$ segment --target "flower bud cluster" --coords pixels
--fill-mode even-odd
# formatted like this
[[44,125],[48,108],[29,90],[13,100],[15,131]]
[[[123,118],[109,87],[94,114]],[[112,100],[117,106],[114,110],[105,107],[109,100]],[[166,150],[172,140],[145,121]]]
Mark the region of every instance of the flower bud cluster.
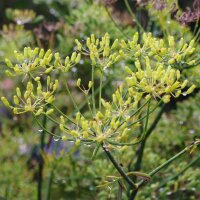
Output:
[[62,71],[66,72],[73,66],[80,62],[81,57],[80,53],[73,52],[70,58],[68,55],[65,59],[64,63],[63,65],[62,60],[59,54],[60,53],[55,53],[54,55],[50,49],[49,50],[45,52],[44,49],[40,49],[38,48],[32,49],[29,47],[25,47],[23,53],[20,53],[16,51],[14,53],[17,63],[13,64],[10,60],[6,58],[5,61],[6,65],[10,68],[10,70],[6,70],[6,74],[9,76],[20,75],[27,75],[31,74],[33,77],[33,73],[38,74],[48,74],[54,70],[56,69],[60,69]]
[[32,10],[24,9],[26,10],[12,9],[7,9],[7,13],[10,18],[18,24],[20,25],[25,24],[32,21],[36,16],[36,13]]
[[180,40],[178,44],[179,45],[175,44],[175,39],[173,36],[169,36],[168,39],[167,43],[162,39],[160,39],[153,37],[151,33],[144,33],[142,37],[142,40],[140,44],[138,44],[138,33],[135,33],[135,34],[132,39],[132,40],[126,42],[125,40],[121,40],[120,42],[120,46],[121,48],[119,52],[122,57],[125,58],[129,58],[135,61],[140,57],[141,59],[145,57],[146,56],[148,56],[155,61],[164,63],[166,65],[171,65],[176,68],[181,68],[195,64],[195,60],[190,57],[195,53],[194,40],[192,40],[188,43],[185,43],[184,39],[182,37]]
[[176,98],[180,96],[181,94],[186,95],[192,93],[196,86],[192,85],[188,90],[184,90],[188,84],[188,80],[182,81],[180,79],[180,71],[178,70],[173,69],[170,65],[165,69],[163,64],[161,63],[162,64],[157,63],[156,65],[152,67],[150,61],[149,57],[148,56],[144,59],[146,59],[146,63],[142,66],[138,59],[135,63],[136,68],[137,68],[136,72],[131,71],[130,68],[126,67],[126,70],[129,75],[126,79],[129,89],[128,88],[129,94],[129,95],[134,97],[135,99],[135,103],[137,103],[143,96],[147,99],[153,98],[157,98],[161,99],[164,103],[168,103],[170,100],[172,96]]
[[[187,56],[194,54],[194,40],[188,44],[184,44],[183,38],[176,47],[174,38],[170,36],[167,44],[161,39],[153,38],[151,34],[144,33],[141,44],[138,44],[139,36],[137,32],[129,42],[123,40],[119,41],[117,38],[111,45],[110,37],[107,33],[100,39],[96,38],[93,34],[87,39],[85,48],[78,40],[75,41],[77,45],[77,52],[73,52],[71,56],[67,56],[63,62],[58,52],[54,54],[49,50],[45,53],[43,49],[37,49],[25,48],[23,53],[14,52],[18,64],[14,64],[9,60],[5,58],[5,62],[10,69],[10,71],[5,72],[9,75],[28,75],[29,81],[23,94],[18,87],[15,95],[13,97],[14,105],[10,105],[9,101],[4,97],[1,98],[2,102],[7,106],[11,108],[15,114],[19,114],[27,112],[33,112],[36,116],[42,114],[50,114],[55,110],[51,109],[46,111],[45,106],[54,102],[54,94],[58,86],[58,80],[52,83],[48,75],[47,82],[46,90],[42,89],[42,80],[46,79],[46,76],[42,77],[43,73],[47,75],[54,70],[60,70],[65,73],[73,66],[79,63],[82,54],[90,57],[92,66],[99,67],[103,70],[111,66],[120,59],[126,61],[129,59],[134,59],[134,68],[124,67],[127,74],[125,79],[112,95],[110,102],[104,100],[100,94],[98,108],[95,97],[95,88],[93,76],[86,89],[81,84],[81,79],[77,79],[77,87],[85,93],[89,109],[87,117],[82,114],[84,113],[77,112],[74,118],[69,117],[59,111],[54,107],[62,116],[60,118],[60,129],[64,134],[63,139],[75,139],[77,144],[82,140],[87,140],[99,143],[113,141],[119,143],[123,143],[138,142],[138,138],[136,133],[142,119],[138,119],[143,111],[146,110],[147,116],[151,106],[150,99],[159,99],[165,103],[168,103],[172,97],[176,98],[181,95],[186,95],[192,93],[196,85],[189,86],[188,80],[182,80],[181,74],[179,70],[175,68],[177,63],[185,63],[189,64]],[[140,109],[138,102],[145,103]],[[146,136],[141,135],[141,139]],[[90,93],[92,98],[90,102]],[[147,108],[145,106],[149,103]]]
[[[13,105],[10,104],[8,100],[4,97],[1,97],[1,99],[5,106],[6,106],[12,109],[14,114],[20,114],[28,112],[33,112],[36,116],[45,113],[44,109],[47,104],[51,104],[54,100],[55,99],[54,94],[58,86],[58,79],[54,82],[50,82],[50,77],[47,78],[47,88],[43,88],[39,77],[36,78],[37,85],[34,85],[30,80],[27,84],[26,89],[24,93],[23,94],[19,87],[16,88],[16,93],[13,97]],[[46,110],[46,114],[50,114],[54,111],[51,109],[47,111]]]
[[133,138],[133,131],[140,126],[139,122],[137,123],[133,123],[136,118],[132,116],[132,111],[131,106],[133,103],[133,98],[129,97],[130,96],[124,97],[124,91],[122,86],[120,86],[113,95],[111,103],[101,99],[102,104],[104,109],[102,111],[98,110],[93,118],[87,118],[82,115],[78,111],[74,120],[76,126],[70,131],[65,128],[67,124],[62,115],[60,118],[60,127],[61,131],[67,134],[69,136],[64,136],[65,138],[69,137],[76,138],[76,140],[86,139],[92,141],[100,143],[110,138],[114,139],[115,141],[119,141],[130,142]]
[[94,34],[93,34],[88,38],[87,39],[86,44],[86,48],[82,47],[82,44],[77,40],[75,40],[75,41],[77,45],[77,49],[83,54],[90,56],[90,60],[92,61],[92,65],[96,66],[100,66],[103,70],[104,69],[111,67],[115,62],[119,61],[121,56],[120,55],[117,50],[119,47],[119,42],[117,38],[111,45],[110,37],[107,32],[101,39],[95,38]]

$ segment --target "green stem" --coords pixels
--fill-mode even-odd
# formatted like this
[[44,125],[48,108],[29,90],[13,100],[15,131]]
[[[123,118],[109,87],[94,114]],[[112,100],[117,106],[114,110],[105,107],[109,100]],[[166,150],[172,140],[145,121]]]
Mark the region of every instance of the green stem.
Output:
[[199,162],[200,160],[200,156],[197,157],[193,160],[187,165],[178,173],[168,179],[164,183],[160,185],[158,189],[166,185],[167,183],[168,182],[172,180],[175,180],[176,179],[181,175],[192,166]]
[[91,115],[92,115],[92,110],[90,105],[90,101],[88,97],[88,94],[86,94],[86,98],[88,105],[89,110]]
[[54,174],[54,169],[52,168],[50,173],[50,177],[49,175],[46,191],[46,198],[44,199],[49,200],[50,200],[51,188],[53,180]]
[[134,19],[136,24],[138,27],[138,29],[144,31],[143,27],[141,25],[137,19],[130,6],[128,2],[128,0],[124,0],[124,2],[127,8],[129,13],[133,19]]
[[103,77],[103,73],[101,70],[100,74],[101,72],[100,77],[100,84],[99,89],[100,87],[99,92],[99,111],[101,111],[101,104],[102,90],[102,81]]
[[[91,97],[90,95],[88,98],[88,101],[87,98],[85,102],[83,102],[83,103],[80,107],[79,105],[79,110],[81,110],[88,102],[89,99],[90,101]],[[109,80],[108,80],[103,84],[102,88],[103,88],[107,85],[108,85],[111,80],[110,78]],[[100,87],[98,87],[95,91],[95,97],[98,92],[99,94],[100,88]]]
[[[185,148],[177,154],[171,158],[169,159],[165,162],[150,172],[148,175],[152,177],[153,176],[159,172],[161,170],[170,164],[179,157],[185,153],[189,150],[195,145],[199,145],[199,142],[195,144],[196,143],[194,143],[189,146]],[[137,194],[138,191],[141,186],[143,186],[146,181],[147,180],[141,180],[140,182],[136,184],[137,186],[136,190],[133,192],[132,193],[130,197],[129,196],[129,200],[133,200]]]
[[93,115],[97,114],[96,113],[95,99],[95,95],[94,84],[94,79],[95,67],[96,66],[92,65],[92,97],[93,111]]
[[60,136],[53,133],[47,130],[39,121],[33,113],[33,117],[36,122],[43,131],[44,129],[44,132],[56,137],[60,138]]
[[[155,119],[149,128],[146,133],[146,137],[145,138],[141,143],[141,145],[138,151],[137,155],[137,159],[135,164],[134,171],[140,171],[141,167],[142,160],[145,147],[147,138],[148,138],[157,125],[165,109],[165,104],[163,104],[162,107],[158,113]],[[138,190],[133,190],[131,194],[131,198],[129,199],[134,199],[137,194]]]
[[120,26],[116,23],[109,11],[107,7],[104,5],[104,7],[109,17],[117,29],[121,34],[123,36],[126,38],[127,38],[127,36],[123,31]]
[[[174,156],[159,166],[153,170],[147,175],[152,176],[153,176],[159,172],[161,170],[170,164],[179,157],[185,153],[189,150],[195,145],[193,144],[185,148]],[[138,184],[138,188],[142,186],[145,182],[144,180],[140,181]]]
[[[50,200],[51,190],[52,185],[54,176],[54,172],[57,166],[57,159],[54,159],[53,163],[51,167],[50,175],[49,175],[46,189],[46,193],[45,200]],[[55,150],[55,156],[58,148],[59,143],[57,142]]]
[[165,105],[163,103],[162,107],[158,113],[155,119],[149,128],[146,132],[146,135],[144,140],[143,140],[139,149],[137,160],[135,165],[135,169],[133,170],[138,171],[139,171],[141,167],[142,157],[143,159],[143,154],[146,142],[147,139],[155,128],[161,118],[162,115],[165,109]]
[[66,83],[65,86],[66,90],[69,95],[70,98],[73,104],[73,105],[78,112],[79,110],[79,109],[74,99],[74,98],[71,93],[69,89],[68,84],[65,78],[64,73],[62,73],[63,79],[64,79]]
[[[130,146],[138,144],[145,138],[143,136],[141,137],[135,141],[134,142],[124,143],[119,143],[109,139],[108,138],[107,142],[113,145],[123,146],[125,145]],[[143,119],[145,119],[147,116],[148,115],[150,114],[160,105],[161,101],[156,105],[158,106],[156,106],[151,110],[147,112],[149,113],[145,115],[136,121],[132,123],[131,124],[131,125],[135,124]],[[148,138],[149,133],[147,130],[147,133],[146,134]],[[147,104],[149,102],[148,100]]]
[[[42,200],[42,193],[43,177],[43,173],[44,163],[43,158],[42,156],[45,144],[45,130],[43,129],[40,136],[40,155],[38,174],[38,183],[37,188],[38,192],[37,196],[38,194],[38,200]],[[42,125],[45,129],[46,128],[47,120],[47,118],[45,114],[43,117]]]
[[53,104],[51,104],[56,111],[67,119],[72,123],[76,125],[76,123],[70,118],[66,115],[58,108]]
[[117,162],[109,151],[104,145],[103,143],[102,146],[102,147],[104,151],[107,155],[110,160],[114,166],[120,174],[129,185],[132,189],[136,189],[137,187],[137,186],[126,174],[122,168]]
[[[132,117],[136,114],[147,104],[148,104],[149,100],[147,101],[136,110],[129,116]],[[125,120],[121,122],[119,126],[115,129],[113,133],[116,133],[119,129],[126,121]],[[107,126],[109,126],[109,125],[111,121],[112,120],[110,120]]]

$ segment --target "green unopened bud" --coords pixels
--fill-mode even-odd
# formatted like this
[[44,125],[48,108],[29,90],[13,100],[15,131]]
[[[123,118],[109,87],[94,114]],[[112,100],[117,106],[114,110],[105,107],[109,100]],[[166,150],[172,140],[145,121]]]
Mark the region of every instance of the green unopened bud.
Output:
[[87,38],[86,44],[89,49],[91,42],[90,38]]
[[131,75],[133,73],[129,67],[127,66],[125,66],[125,70],[127,74]]
[[88,86],[89,90],[91,88],[93,84],[92,81],[89,81]]
[[186,91],[186,94],[191,94],[194,90],[196,87],[197,86],[193,85]]
[[5,61],[6,65],[11,68],[13,68],[14,67],[10,60],[6,58]]
[[176,70],[176,75],[178,81],[180,78],[180,71],[178,70]]
[[94,43],[95,43],[95,38],[94,34],[91,34],[91,42]]
[[171,96],[169,95],[164,95],[162,98],[163,102],[166,103],[170,102],[170,100]]
[[61,139],[62,140],[64,141],[68,139],[67,138],[66,136],[62,136]]
[[14,114],[18,114],[18,109],[17,108],[13,108],[13,112]]
[[77,83],[77,87],[80,87],[81,81],[80,77],[79,80],[78,78],[76,85]]
[[33,51],[33,56],[36,56],[38,54],[39,50],[39,48],[35,48]]
[[180,50],[183,46],[184,42],[183,36],[180,40],[179,45]]
[[50,56],[51,52],[50,48],[46,53],[45,52],[44,58],[48,58]]
[[122,58],[126,57],[125,56],[124,52],[121,50],[120,49],[119,53]]
[[44,49],[41,49],[39,54],[39,58],[42,59],[44,55]]
[[17,96],[15,95],[14,94],[13,99],[14,103],[17,105],[19,105],[19,100]]
[[119,55],[115,57],[114,62],[116,62],[120,60],[121,56]]
[[16,90],[17,95],[20,99],[21,95],[21,92],[19,87],[17,87]]
[[175,63],[175,59],[173,58],[169,60],[168,63],[169,65],[170,63],[170,65]]
[[114,94],[113,93],[112,98],[114,103],[118,102],[117,101],[116,95]]
[[5,97],[1,97],[1,100],[6,107],[11,107],[9,102],[8,101]]
[[126,49],[127,47],[127,42],[126,44],[125,40],[121,40],[121,44],[120,42],[122,48]]
[[104,117],[104,116],[99,110],[96,115],[97,119],[103,119]]
[[175,97],[178,98],[181,94],[181,90],[179,90],[175,93]]
[[71,58],[71,62],[73,62],[74,63],[76,59],[77,53],[75,52],[73,52]]
[[40,77],[37,77],[33,80],[37,81],[40,81]]
[[45,101],[50,104],[56,99],[52,96],[51,96]]
[[42,114],[43,113],[43,109],[41,108],[36,112],[35,116],[38,116]]
[[79,111],[76,115],[76,122],[79,122],[81,117],[81,113]]
[[135,43],[137,43],[139,35],[138,32],[136,32],[133,37],[133,40],[131,40]]
[[158,55],[155,55],[154,57],[157,61],[161,62],[162,61],[162,57]]
[[193,61],[188,62],[188,65],[194,65],[195,64],[195,60],[191,60]]
[[65,118],[62,116],[60,116],[60,120],[62,124],[65,124]]
[[191,48],[190,51],[189,49],[187,54],[190,55],[193,53],[194,53],[195,49],[196,48]]
[[110,47],[108,46],[107,45],[104,49],[103,53],[103,57],[108,57],[110,53]]
[[138,70],[142,68],[141,67],[139,60],[138,59],[135,63],[135,65]]
[[184,44],[183,49],[182,47],[182,51],[185,51],[188,46],[188,44]]
[[81,54],[79,52],[75,60],[75,62],[76,64],[80,62],[81,58]]
[[80,146],[81,140],[79,139],[77,139],[75,143],[76,146]]
[[53,91],[57,91],[56,90],[58,87],[58,82],[59,84],[58,80],[55,80],[55,82],[53,86]]
[[61,131],[65,131],[64,125],[62,124],[60,124],[59,127]]
[[82,46],[80,42],[79,43],[78,39],[75,39],[75,43],[77,44],[77,50],[80,51],[82,50]]
[[174,41],[174,37],[173,36],[169,36],[168,38],[169,44],[170,47],[174,47],[175,43]]
[[119,44],[119,40],[117,38],[113,43],[111,47],[111,49],[116,49],[117,48]]
[[13,73],[12,73],[8,70],[5,71],[6,76],[9,76],[7,77],[13,76]]
[[79,136],[79,134],[76,130],[72,130],[70,133],[71,135],[75,137]]
[[188,83],[188,80],[186,80],[182,83],[181,88],[182,89],[184,89]]
[[28,48],[26,46],[24,49],[24,56],[25,58],[28,57]]
[[24,97],[26,100],[29,96],[29,92],[27,91],[25,91],[24,96]]
[[195,40],[191,40],[189,44],[190,47],[193,47],[195,42]]
[[44,73],[48,74],[49,73],[53,70],[53,66],[51,66],[51,67],[45,70]]
[[69,61],[70,59],[68,55],[65,59],[65,65],[66,67],[69,63]]
[[45,113],[48,115],[52,114],[54,111],[54,109],[50,109]]

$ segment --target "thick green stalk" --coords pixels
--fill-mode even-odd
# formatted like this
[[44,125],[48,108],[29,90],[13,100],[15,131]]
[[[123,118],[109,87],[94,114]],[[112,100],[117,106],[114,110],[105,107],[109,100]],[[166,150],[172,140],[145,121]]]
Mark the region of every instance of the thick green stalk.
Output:
[[41,129],[45,131],[44,132],[48,134],[59,138],[60,136],[53,133],[47,130],[39,121],[34,114],[32,115],[34,119]]
[[101,104],[102,90],[102,81],[103,77],[103,73],[101,70],[100,75],[100,83],[98,84],[100,84],[99,88],[100,86],[99,93],[99,111],[101,111]]
[[[171,158],[169,159],[165,162],[150,172],[148,175],[152,177],[153,176],[159,172],[161,170],[166,167],[179,157],[188,151],[195,145],[199,145],[199,143],[195,144],[195,143],[191,145],[190,146],[185,148],[177,154]],[[140,187],[144,185],[146,181],[147,180],[141,180],[138,184],[137,182],[137,187],[135,191],[133,191],[129,198],[129,200],[134,200],[134,198],[135,198]]]
[[[42,193],[43,177],[43,173],[44,163],[42,155],[44,150],[45,142],[45,130],[43,129],[40,136],[40,158],[38,166],[38,179],[37,192],[38,192],[37,194],[38,200],[42,200]],[[42,125],[45,129],[46,128],[47,118],[45,114],[43,118]]]
[[160,185],[158,189],[166,185],[167,183],[168,182],[172,180],[175,180],[176,179],[181,175],[192,166],[199,162],[200,162],[200,156],[199,156],[194,159],[187,165],[178,173],[168,179],[163,183]]
[[[146,133],[145,139],[142,141],[139,149],[137,155],[137,159],[135,164],[134,171],[140,171],[141,167],[142,160],[145,147],[147,138],[148,138],[157,125],[165,109],[165,104],[163,104],[154,121],[149,128]],[[138,190],[134,190],[136,191],[132,191],[130,199],[134,199],[137,194]]]
[[123,30],[116,22],[113,18],[111,14],[105,4],[104,7],[108,15],[112,22],[120,33],[120,34],[126,38],[127,38],[127,36],[123,31]]
[[48,200],[50,200],[51,191],[52,181],[53,183],[54,172],[54,168],[52,168],[48,179],[46,190],[46,195],[45,199]]
[[162,105],[162,107],[158,113],[155,119],[147,131],[146,130],[145,138],[141,143],[141,145],[138,152],[137,160],[135,166],[134,170],[137,171],[139,171],[140,170],[142,161],[143,155],[144,150],[147,138],[148,138],[157,125],[159,121],[160,120],[163,113],[165,109],[165,105]]
[[65,78],[64,73],[62,73],[63,79],[65,80],[66,84],[64,84],[65,86],[65,88],[73,104],[75,109],[77,110],[75,111],[79,111],[79,109],[76,103],[74,98],[71,93],[69,89],[68,84]]
[[[54,160],[52,164],[50,173],[48,179],[46,189],[45,200],[50,200],[51,190],[52,185],[54,177],[54,172],[57,166],[57,160],[55,157]],[[57,141],[55,151],[55,156],[58,148],[59,143]]]
[[138,28],[138,30],[140,30],[144,31],[144,29],[141,25],[137,19],[130,6],[128,2],[128,0],[124,0],[124,2],[129,13],[133,19],[134,21],[135,19],[135,22]]
[[93,111],[93,115],[97,114],[96,113],[95,99],[95,95],[94,84],[94,79],[95,67],[96,66],[92,65],[92,97]]
[[[171,158],[169,159],[165,162],[153,170],[147,175],[152,176],[153,176],[159,172],[161,170],[170,164],[179,157],[190,150],[194,145],[194,144],[191,145],[185,148],[181,151]],[[140,181],[138,184],[138,188],[142,186],[145,182],[144,180]]]
[[132,189],[136,189],[137,187],[137,186],[126,174],[122,168],[117,162],[109,151],[104,145],[103,143],[102,146],[102,147],[104,151],[107,155],[110,160],[114,166],[120,174],[129,185]]

